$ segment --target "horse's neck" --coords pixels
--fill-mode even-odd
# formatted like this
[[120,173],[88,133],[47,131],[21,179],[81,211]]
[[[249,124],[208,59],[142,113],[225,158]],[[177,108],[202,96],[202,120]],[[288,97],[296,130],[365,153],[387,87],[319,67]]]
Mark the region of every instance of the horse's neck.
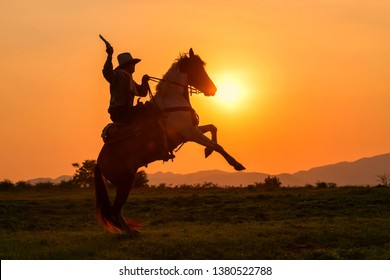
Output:
[[189,100],[187,89],[185,86],[189,82],[186,74],[181,72],[177,69],[171,69],[164,77],[163,79],[170,82],[161,82],[164,84],[159,85],[157,89],[157,94],[156,92],[155,98],[158,103],[160,107],[164,108],[183,107],[191,107]]
[[191,107],[191,105],[189,101],[183,94],[184,93],[169,94],[162,96],[157,93],[154,98],[159,106],[160,107],[166,109],[164,108],[184,107]]

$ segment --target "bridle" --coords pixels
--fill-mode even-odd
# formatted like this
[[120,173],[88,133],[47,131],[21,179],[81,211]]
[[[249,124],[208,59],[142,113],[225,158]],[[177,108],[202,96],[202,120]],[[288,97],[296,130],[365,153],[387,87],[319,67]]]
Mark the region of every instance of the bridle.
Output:
[[204,93],[193,86],[188,84],[182,84],[177,82],[171,81],[168,80],[155,77],[149,76],[151,82],[152,81],[157,83],[160,82],[164,82],[178,86],[180,86],[184,88],[187,88],[190,95],[195,94],[199,94]]

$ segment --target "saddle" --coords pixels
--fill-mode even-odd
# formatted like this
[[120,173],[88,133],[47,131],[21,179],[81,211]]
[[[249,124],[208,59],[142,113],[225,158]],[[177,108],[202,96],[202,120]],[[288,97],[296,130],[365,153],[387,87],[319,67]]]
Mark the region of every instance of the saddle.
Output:
[[[152,138],[164,136],[165,134],[160,124],[163,117],[162,113],[158,111],[155,107],[150,104],[143,104],[142,108],[138,108],[136,112],[132,121],[127,123],[121,122],[115,122],[107,124],[104,128],[102,132],[101,136],[105,144],[112,144],[119,141],[123,140],[127,138],[136,137],[142,137],[148,140],[148,138]],[[138,104],[137,107],[141,107]]]
[[116,122],[107,124],[103,130],[101,136],[106,146],[107,145],[114,145],[118,144],[122,141],[128,139],[135,142],[130,142],[137,146],[141,149],[145,151],[141,165],[147,166],[147,164],[156,160],[162,160],[164,161],[173,160],[174,157],[172,149],[169,148],[170,146],[165,129],[163,127],[162,122],[163,116],[161,112],[157,114],[154,112],[148,112],[151,114],[142,114],[142,118],[137,118],[130,123],[116,123]]
[[134,126],[130,124],[122,123],[108,123],[104,128],[101,135],[102,139],[105,144],[110,144],[123,140],[127,138],[136,136],[136,130]]

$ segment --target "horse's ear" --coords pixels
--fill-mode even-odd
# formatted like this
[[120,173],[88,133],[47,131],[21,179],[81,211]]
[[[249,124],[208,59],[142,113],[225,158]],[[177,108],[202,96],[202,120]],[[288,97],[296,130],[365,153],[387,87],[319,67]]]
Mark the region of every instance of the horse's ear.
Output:
[[189,53],[190,57],[193,57],[194,56],[194,52],[192,48],[190,48]]

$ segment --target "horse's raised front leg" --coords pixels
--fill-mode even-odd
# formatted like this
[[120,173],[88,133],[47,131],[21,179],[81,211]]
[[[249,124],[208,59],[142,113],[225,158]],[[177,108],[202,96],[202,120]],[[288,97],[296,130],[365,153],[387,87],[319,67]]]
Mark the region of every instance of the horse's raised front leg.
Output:
[[217,152],[221,154],[229,164],[235,168],[235,170],[240,171],[244,170],[245,168],[243,165],[236,160],[224,150],[222,146],[211,140],[204,135],[202,134],[202,130],[198,129],[197,128],[198,133],[194,132],[188,140],[191,141],[195,142]]
[[[206,125],[198,126],[198,129],[204,134],[208,132],[212,133],[211,134],[211,141],[215,141],[213,142],[217,143],[217,127],[212,124],[210,124]],[[207,158],[213,151],[213,149],[209,147],[206,146],[205,151],[205,158]]]

